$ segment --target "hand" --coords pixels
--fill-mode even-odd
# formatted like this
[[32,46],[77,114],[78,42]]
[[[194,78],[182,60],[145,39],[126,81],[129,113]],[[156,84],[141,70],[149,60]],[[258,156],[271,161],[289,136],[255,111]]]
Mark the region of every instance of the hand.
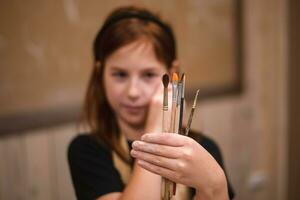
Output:
[[[162,84],[160,84],[153,96],[149,105],[149,106],[146,123],[145,126],[145,132],[160,132],[162,131],[163,111],[163,91],[164,89]],[[170,111],[172,96],[172,91],[171,84],[169,84],[168,91],[168,99],[169,109]],[[167,116],[165,116],[168,122],[169,120],[170,122],[170,112],[167,112]],[[169,123],[167,122],[166,122],[167,124]]]
[[175,182],[196,188],[197,192],[200,196],[211,196],[217,191],[227,191],[227,185],[224,173],[222,169],[212,156],[200,145],[195,141],[188,137],[172,133],[152,133],[150,134],[146,134],[142,136],[141,141],[134,141],[131,153],[132,156],[138,159],[138,164],[142,167],[152,172],[167,178]]

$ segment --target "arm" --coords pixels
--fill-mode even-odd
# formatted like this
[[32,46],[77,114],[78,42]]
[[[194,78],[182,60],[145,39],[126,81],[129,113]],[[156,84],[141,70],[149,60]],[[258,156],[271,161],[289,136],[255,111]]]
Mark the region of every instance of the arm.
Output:
[[[156,200],[160,199],[161,183],[161,176],[147,170],[138,165],[136,160],[134,164],[133,171],[130,180],[124,189],[122,193],[112,193],[102,196],[98,200],[137,200],[143,199],[152,200]],[[162,92],[163,88],[159,85],[160,86],[153,97],[149,107],[149,110],[145,127],[145,132],[160,132],[162,124]]]
[[200,199],[200,197],[206,199],[228,199],[227,186],[226,178],[223,170],[213,157],[200,145],[192,139],[185,136],[169,133],[164,134],[147,134],[142,137],[140,141],[133,142],[133,149],[131,154],[139,160],[139,164],[144,168],[154,173],[156,173],[173,181],[179,183],[192,187],[196,189],[196,195],[195,199]]
[[157,175],[150,172],[144,169],[140,166],[135,163],[133,171],[132,176],[129,182],[122,193],[121,192],[117,193],[110,193],[105,195],[98,198],[98,200],[124,200],[128,199],[133,200],[147,199],[152,200],[158,200],[160,197],[160,182],[161,178]]
[[113,164],[109,151],[99,144],[88,135],[83,135],[75,138],[71,143],[69,147],[68,156],[69,164],[72,178],[77,198],[78,199],[95,199],[97,198],[102,200],[131,199],[144,199],[145,195],[147,195],[147,199],[159,199],[160,183],[160,177],[140,167],[139,165],[135,164],[133,169],[133,173],[129,182],[125,188],[122,182],[121,178]]
[[[123,188],[121,179],[118,175],[117,171],[114,167],[111,160],[111,156],[109,156],[109,151],[104,149],[94,142],[92,143],[87,139],[82,142],[78,141],[71,144],[69,150],[69,162],[76,193],[78,199],[93,199],[97,198],[99,200],[127,200],[125,199],[136,200],[144,199],[155,200],[160,199],[161,177],[143,168],[135,162],[132,174],[128,184],[125,188]],[[150,105],[145,128],[145,132],[161,132],[162,114],[161,110],[162,106],[162,90],[158,90],[157,94],[153,98]]]

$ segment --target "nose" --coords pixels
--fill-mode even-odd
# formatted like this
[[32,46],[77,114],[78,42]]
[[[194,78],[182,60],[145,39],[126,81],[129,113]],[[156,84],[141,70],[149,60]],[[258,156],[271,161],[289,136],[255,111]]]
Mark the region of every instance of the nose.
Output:
[[128,97],[133,100],[135,100],[139,98],[140,96],[140,92],[141,92],[140,88],[141,86],[139,82],[138,78],[134,77],[130,79],[128,87]]

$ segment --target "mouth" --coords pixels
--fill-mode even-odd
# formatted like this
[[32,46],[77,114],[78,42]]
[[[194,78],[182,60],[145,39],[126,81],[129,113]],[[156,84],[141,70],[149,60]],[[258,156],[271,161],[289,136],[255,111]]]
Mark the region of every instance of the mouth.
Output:
[[123,108],[128,112],[132,114],[136,114],[139,113],[145,109],[145,106],[137,106],[127,105],[123,105]]

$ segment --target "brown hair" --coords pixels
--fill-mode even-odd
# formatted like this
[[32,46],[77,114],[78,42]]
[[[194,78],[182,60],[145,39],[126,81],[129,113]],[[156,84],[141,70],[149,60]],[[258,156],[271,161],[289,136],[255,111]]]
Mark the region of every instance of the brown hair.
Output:
[[172,29],[169,25],[161,20],[158,16],[143,8],[128,6],[130,7],[122,7],[115,10],[108,16],[96,37],[93,45],[94,57],[94,67],[89,82],[85,99],[85,107],[84,109],[86,120],[93,133],[98,136],[101,142],[118,154],[122,160],[129,162],[129,157],[120,145],[120,132],[115,115],[107,100],[104,88],[103,79],[103,73],[106,59],[115,51],[121,47],[138,40],[145,38],[153,44],[155,54],[158,60],[165,64],[168,69],[172,67],[172,63],[176,58],[176,45]]

